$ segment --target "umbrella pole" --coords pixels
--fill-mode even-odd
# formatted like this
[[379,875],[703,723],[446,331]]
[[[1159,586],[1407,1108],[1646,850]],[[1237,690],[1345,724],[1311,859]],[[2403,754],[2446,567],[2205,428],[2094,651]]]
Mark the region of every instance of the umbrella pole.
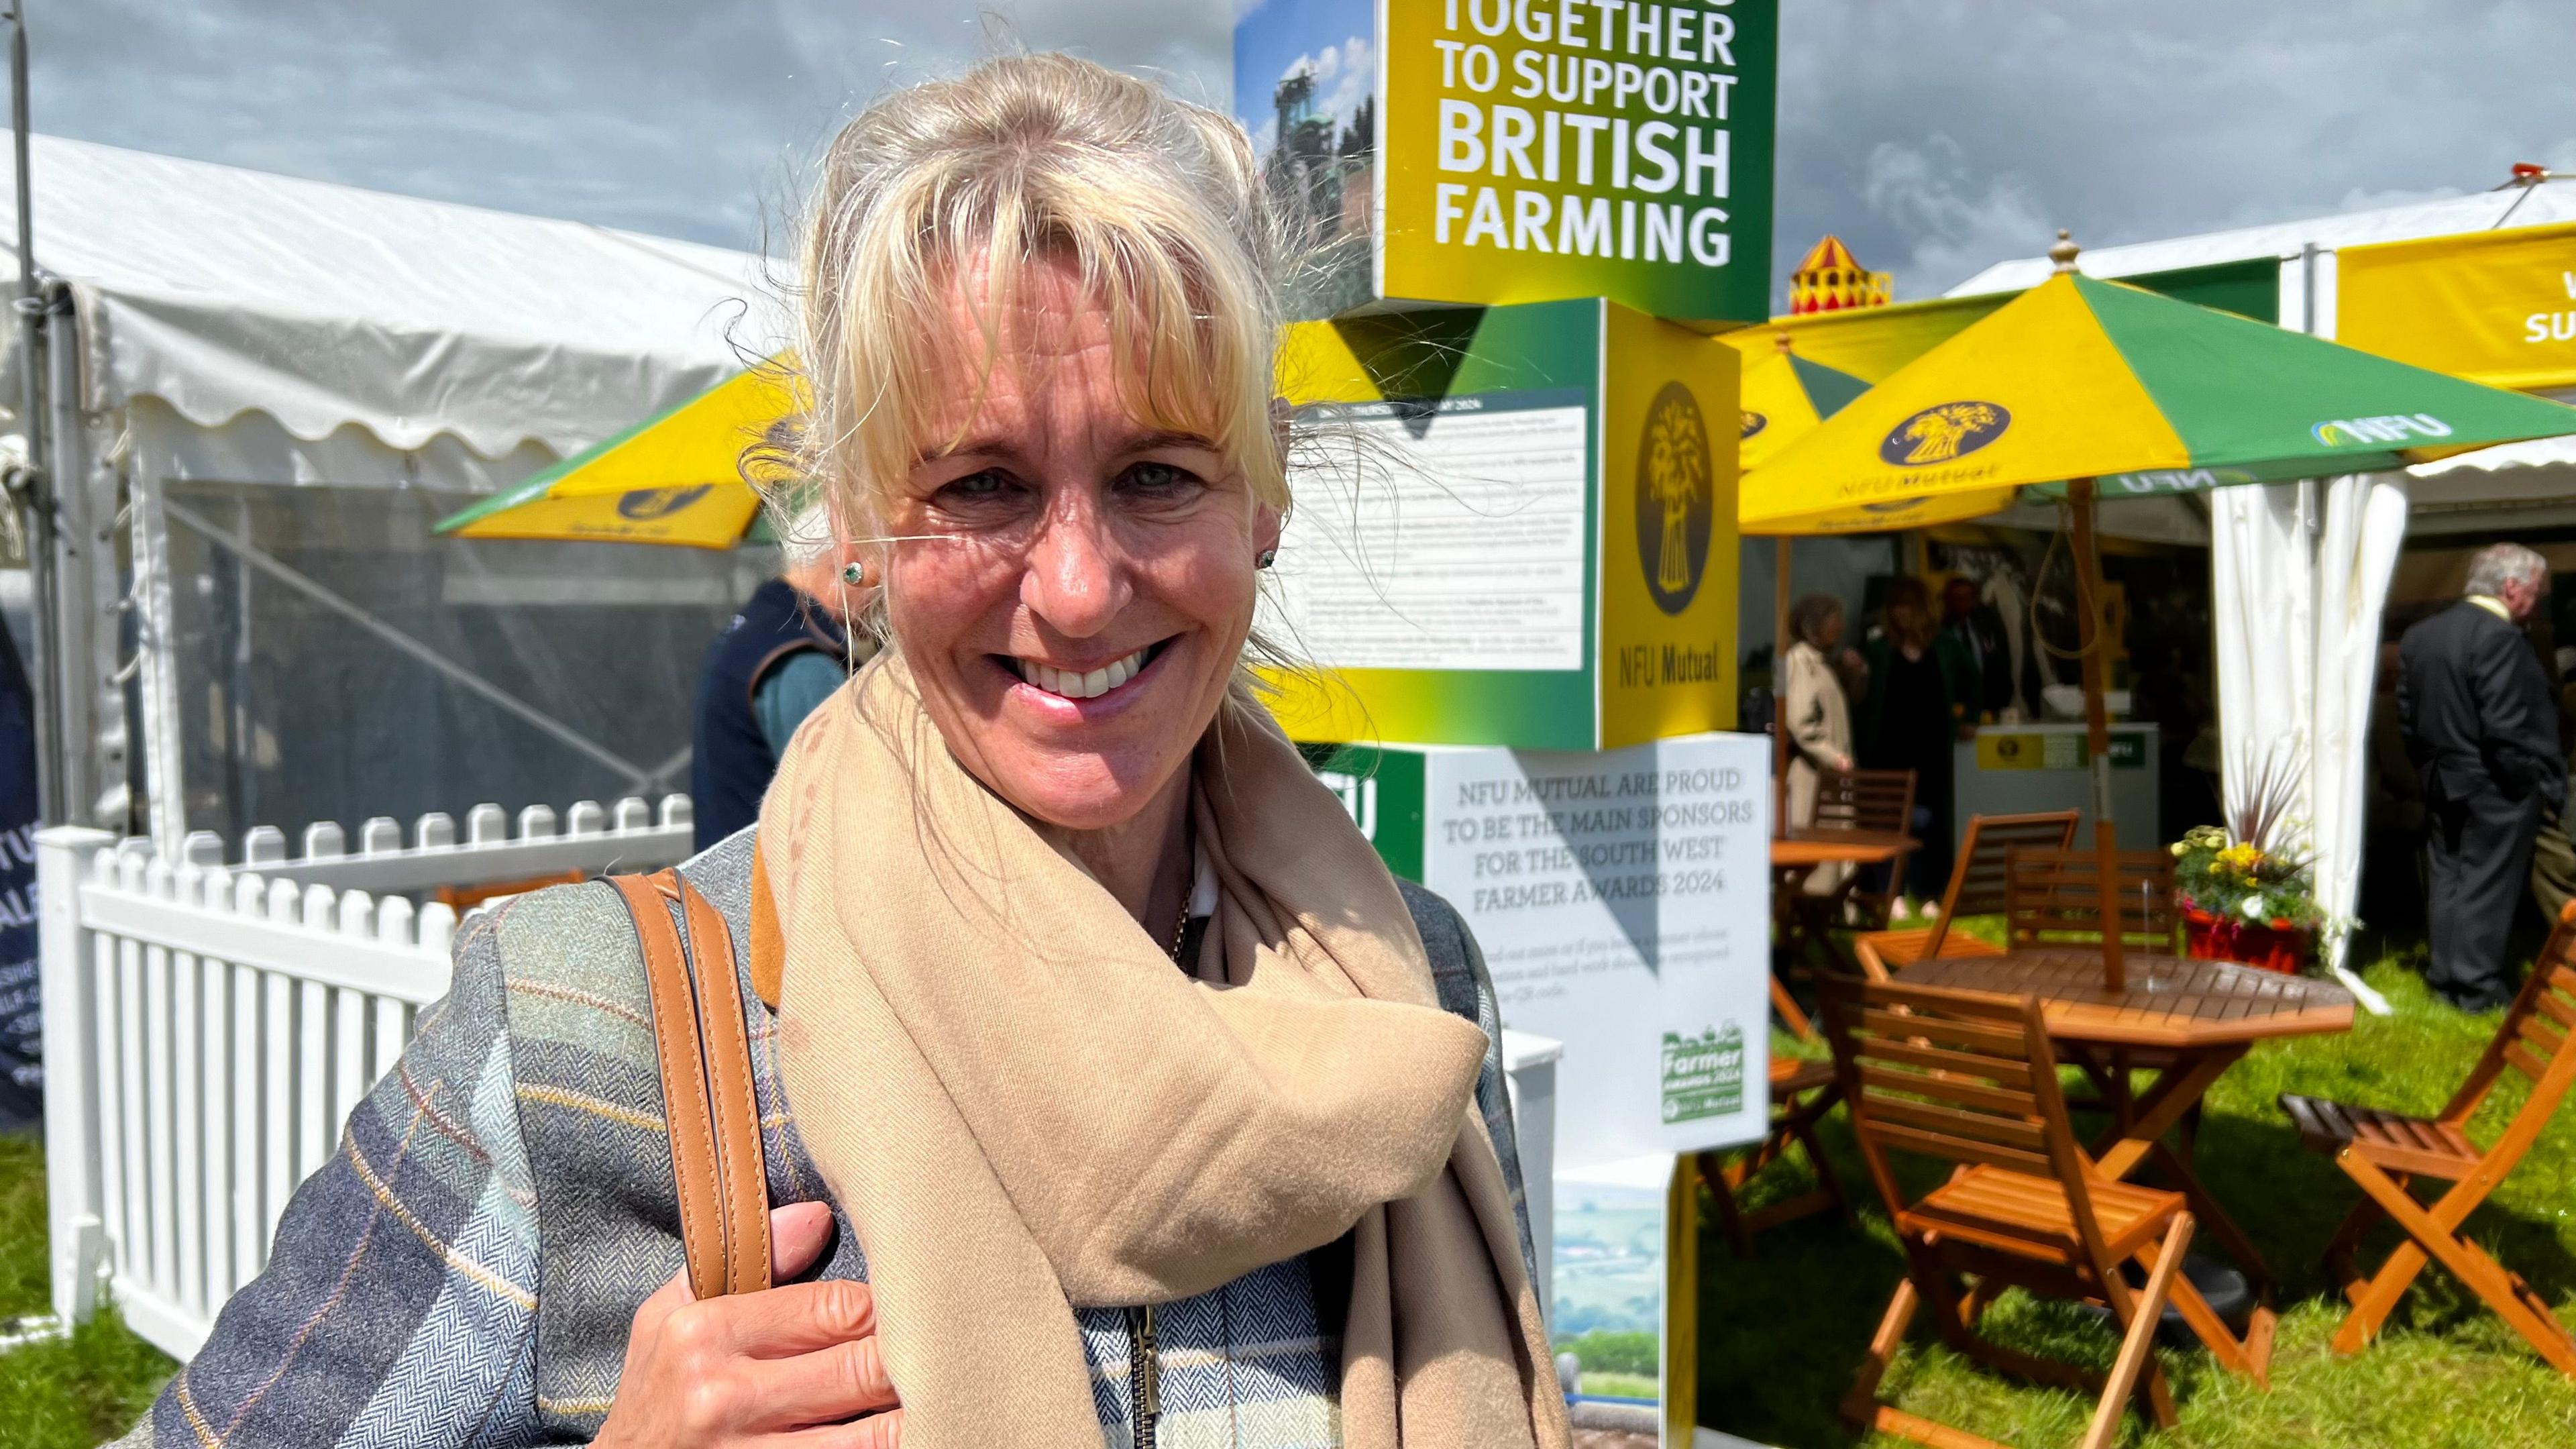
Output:
[[2108,663],[2101,599],[2101,570],[2097,544],[2095,486],[2091,478],[2070,482],[2072,540],[2077,564],[2078,607],[2089,764],[2091,770],[2096,860],[2106,988],[2115,993],[2125,990],[2124,947],[2117,876],[2117,849],[2110,783],[2110,757],[2106,702]]
[[1775,643],[1772,696],[1774,719],[1775,760],[1775,837],[1785,839],[1789,833],[1788,808],[1788,777],[1791,761],[1788,706],[1785,695],[1785,657],[1791,641],[1789,620],[1791,592],[1792,536],[1785,534],[1778,536],[1775,576]]

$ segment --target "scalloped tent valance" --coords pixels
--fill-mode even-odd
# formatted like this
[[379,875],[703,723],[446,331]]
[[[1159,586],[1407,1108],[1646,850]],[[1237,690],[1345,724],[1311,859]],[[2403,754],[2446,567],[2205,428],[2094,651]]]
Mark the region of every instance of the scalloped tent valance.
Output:
[[[413,452],[447,436],[487,461],[522,456],[530,443],[561,457],[685,400],[741,370],[742,349],[776,350],[776,316],[757,256],[640,234],[408,197],[38,135],[31,159],[36,260],[43,272],[72,283],[82,322],[85,408],[106,412],[148,396],[200,429],[217,430],[248,413],[264,414],[295,439],[317,443],[355,424],[391,449]],[[0,399],[15,399],[15,348],[0,349]],[[0,184],[0,241],[15,236],[10,187]]]

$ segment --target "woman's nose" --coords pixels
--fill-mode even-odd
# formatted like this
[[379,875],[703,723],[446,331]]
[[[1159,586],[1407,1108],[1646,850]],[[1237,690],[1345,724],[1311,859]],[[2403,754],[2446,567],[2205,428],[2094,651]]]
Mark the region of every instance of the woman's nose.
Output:
[[1085,509],[1072,516],[1051,516],[1030,551],[1022,581],[1022,603],[1052,628],[1072,638],[1090,637],[1106,628],[1127,605],[1130,589],[1118,551],[1099,520]]

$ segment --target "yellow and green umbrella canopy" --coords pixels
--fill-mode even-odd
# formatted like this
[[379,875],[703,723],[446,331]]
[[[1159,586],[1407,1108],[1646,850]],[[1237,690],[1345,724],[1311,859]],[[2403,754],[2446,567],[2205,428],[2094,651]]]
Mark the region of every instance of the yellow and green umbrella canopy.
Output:
[[[1740,379],[1742,421],[1738,462],[1748,484],[1760,469],[1868,390],[1867,381],[1796,354],[1790,334],[1781,330],[1775,346],[1761,352],[1747,346]],[[1892,504],[1856,508],[1791,529],[1764,528],[1740,516],[1740,530],[1748,534],[1882,531],[1926,526],[1990,514],[2005,505],[2005,497],[1974,497],[1906,500]]]
[[[2398,467],[2494,443],[2576,432],[2576,409],[2397,363],[2322,340],[2073,272],[2074,248],[2060,237],[2059,272],[1887,377],[1742,481],[1738,516],[1747,532],[1829,532],[1902,503],[1964,508],[1971,499],[2001,505],[2018,488],[2062,489],[2073,499],[2088,745],[2093,755],[2096,852],[2104,920],[2119,919],[2099,611],[2100,567],[2092,552],[2093,500]],[[2118,931],[2103,932],[2106,983],[2123,988],[2123,952]]]
[[741,374],[676,408],[548,468],[519,486],[440,522],[435,531],[461,537],[642,542],[725,549],[740,543],[760,523],[760,499],[741,474],[741,454],[797,409],[790,368],[782,358]]
[[1747,347],[1740,374],[1741,424],[1738,467],[1747,473],[1763,464],[1867,390],[1868,383],[1850,374],[1796,355],[1788,333],[1776,332],[1776,345],[1759,351]]
[[1902,368],[1744,479],[1738,514],[1746,532],[1825,532],[1917,526],[1934,510],[1966,518],[2003,507],[2015,488],[2094,478],[2106,499],[2397,467],[2499,442],[2576,432],[2576,409],[2436,373],[2132,287],[2062,271]]

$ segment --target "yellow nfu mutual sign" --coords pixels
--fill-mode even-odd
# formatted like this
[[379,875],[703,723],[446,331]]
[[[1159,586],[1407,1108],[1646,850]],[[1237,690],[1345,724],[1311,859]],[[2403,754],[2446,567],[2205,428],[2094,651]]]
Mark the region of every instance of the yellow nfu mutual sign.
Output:
[[1661,318],[1702,323],[1761,321],[1768,311],[1778,0],[1259,0],[1237,24],[1236,101],[1277,204],[1311,261],[1301,269],[1300,315],[1320,318],[1384,300],[1507,305],[1600,296]]
[[2505,388],[2536,390],[2576,386],[2576,224],[2558,224],[2344,248],[2337,255],[2337,341],[2398,360]]

